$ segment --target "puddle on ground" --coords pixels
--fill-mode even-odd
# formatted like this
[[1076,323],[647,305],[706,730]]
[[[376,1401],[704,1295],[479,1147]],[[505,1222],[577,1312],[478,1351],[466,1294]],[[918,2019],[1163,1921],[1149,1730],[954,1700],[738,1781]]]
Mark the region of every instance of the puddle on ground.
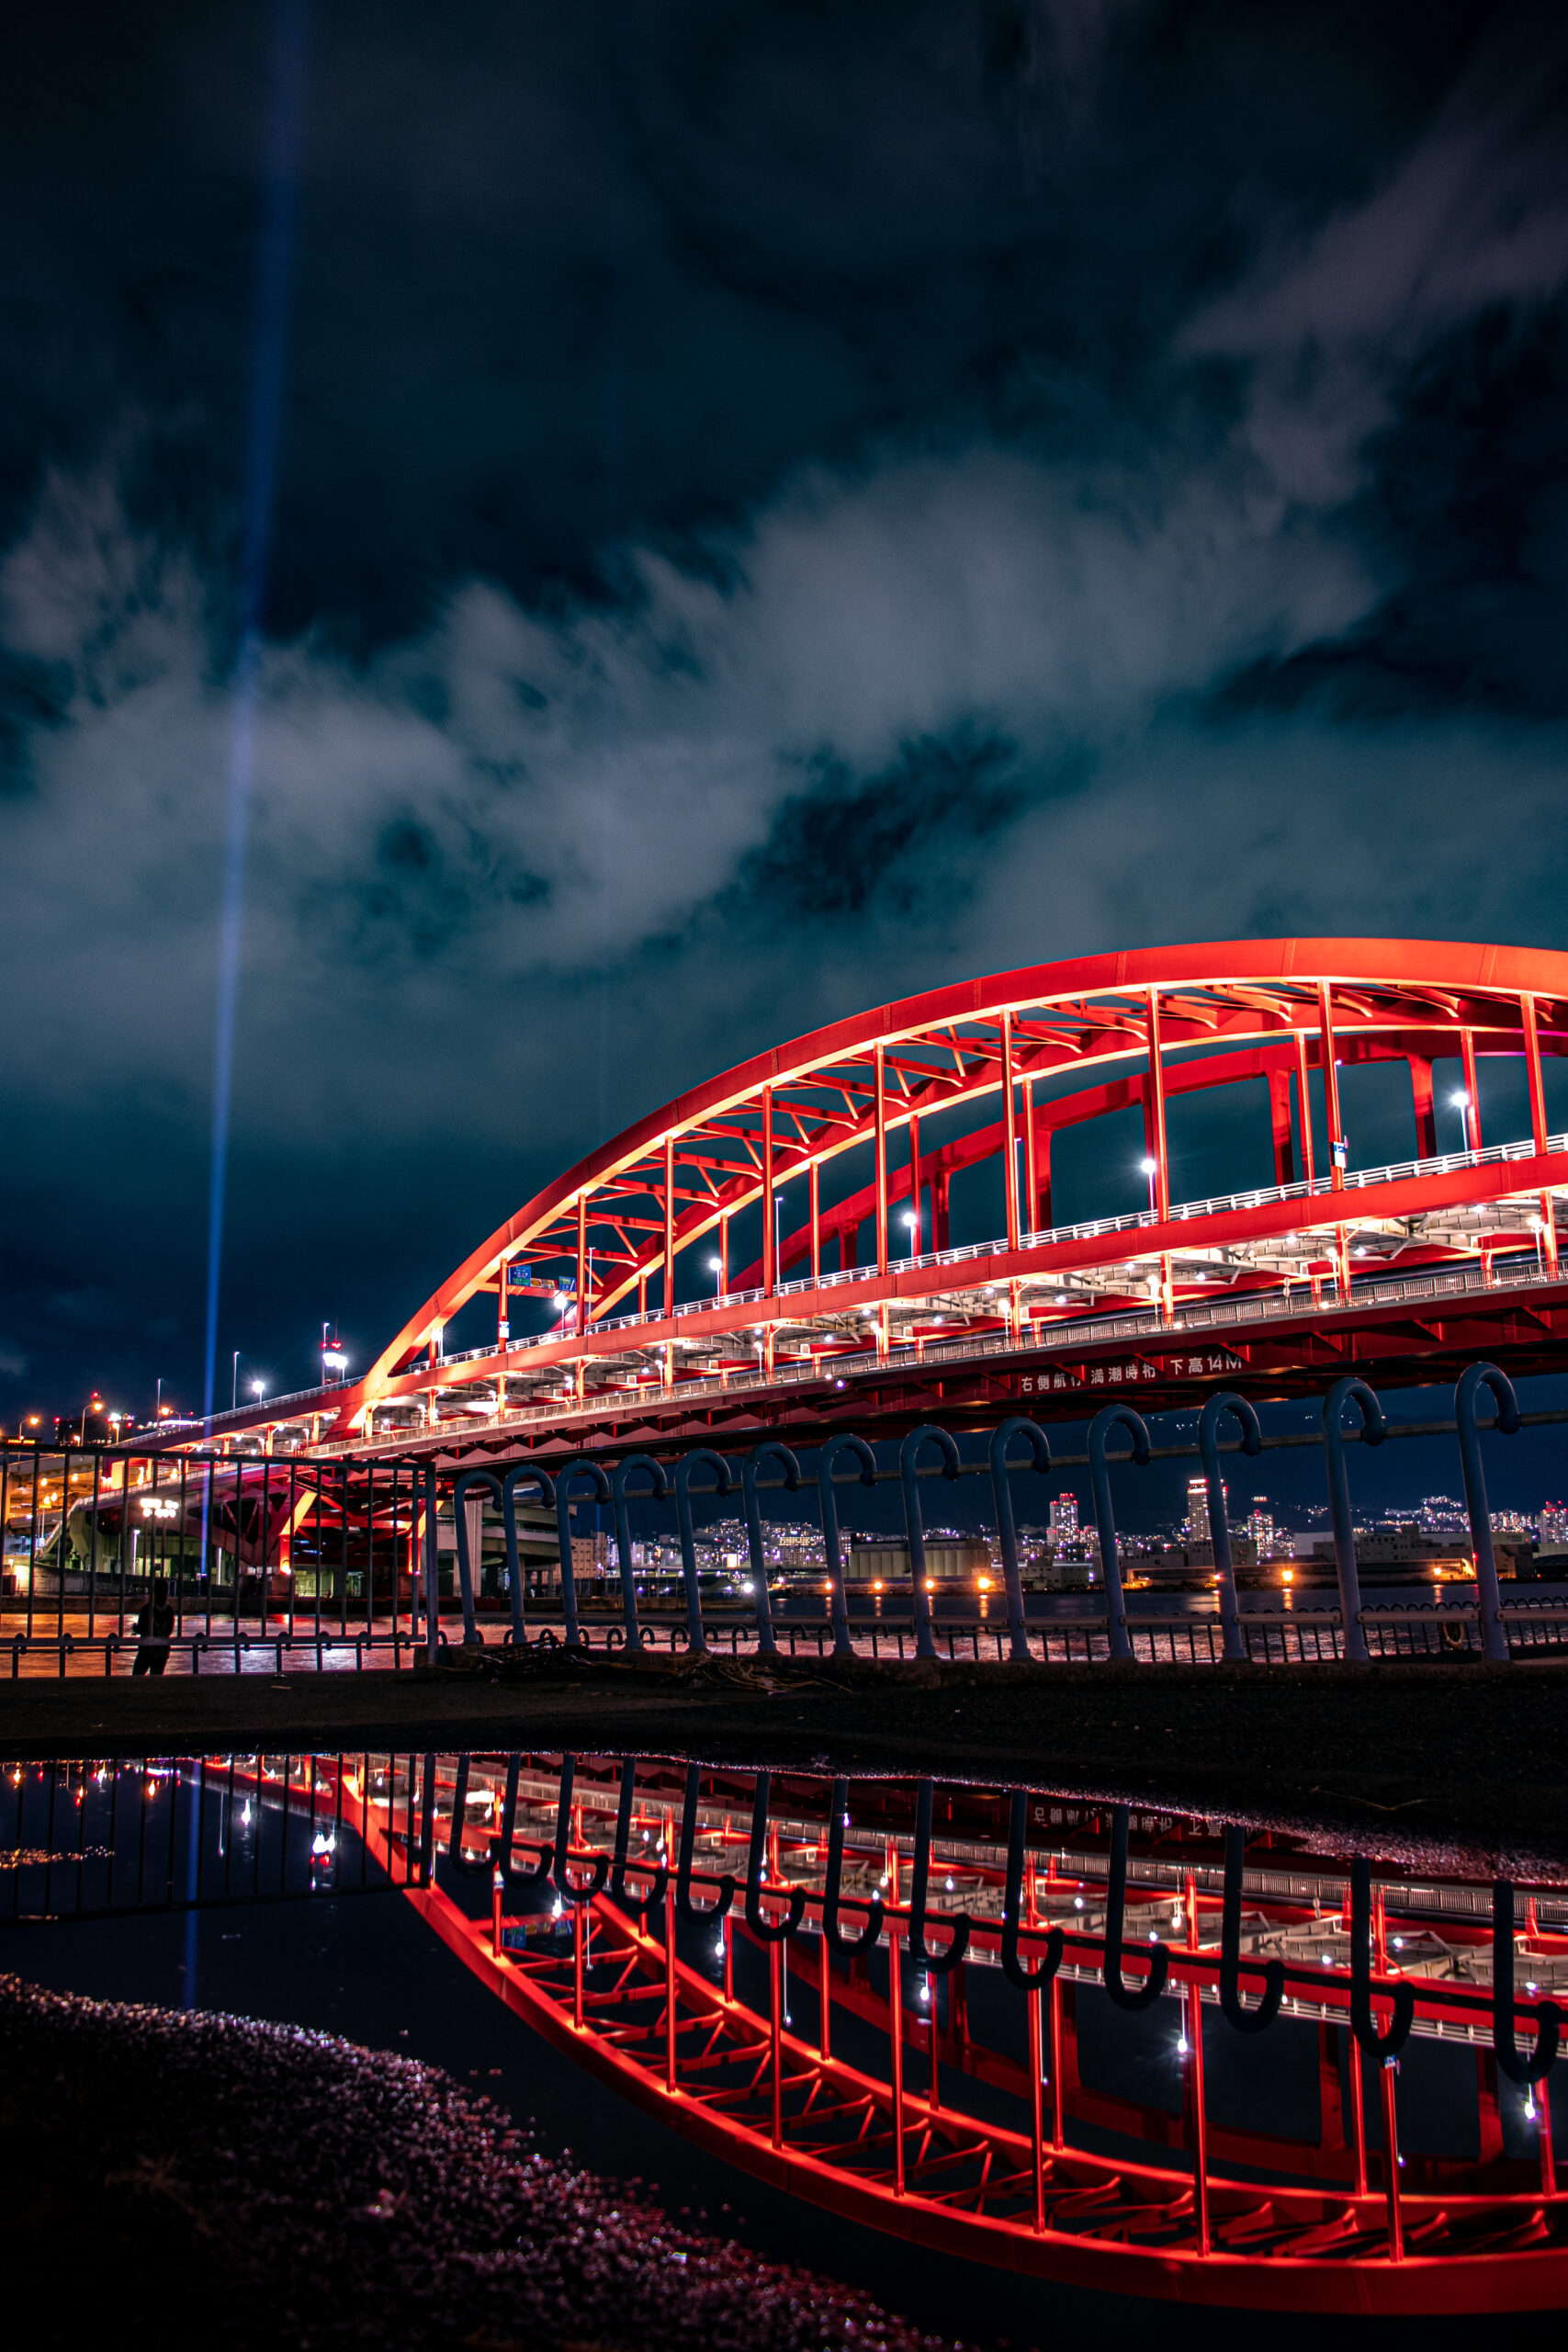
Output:
[[1237,2312],[1448,2313],[1568,2302],[1568,2213],[1557,2200],[1553,1997],[1568,1987],[1568,1878],[1494,1884],[1440,1849],[1356,1853],[1328,1833],[1282,1832],[1064,1791],[749,1770],[659,1757],[372,1754],[7,1763],[0,1823],[0,1965],[39,1984],[299,2024],[439,2065],[611,2180],[653,2183],[672,2217],[852,2283],[948,2339],[1027,2346],[1052,2323],[1156,2298]]

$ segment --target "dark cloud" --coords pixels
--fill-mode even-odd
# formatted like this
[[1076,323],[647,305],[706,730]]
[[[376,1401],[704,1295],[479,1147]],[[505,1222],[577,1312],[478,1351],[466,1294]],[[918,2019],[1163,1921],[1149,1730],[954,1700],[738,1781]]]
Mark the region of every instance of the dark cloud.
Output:
[[[470,6],[458,15],[361,2],[312,10],[242,965],[226,1340],[280,1363],[325,1313],[371,1344],[495,1218],[604,1133],[706,1071],[836,1012],[957,973],[1137,940],[1298,928],[1468,932],[1559,942],[1568,532],[1566,40],[1556,11],[1479,5],[1358,10],[1058,0]],[[271,12],[165,4],[137,11],[13,9],[0,41],[0,901],[9,1163],[0,1381],[96,1378],[197,1377],[216,962]],[[86,1325],[50,1302],[99,1296]]]
[[950,740],[923,739],[902,747],[895,762],[876,775],[856,780],[831,753],[810,762],[811,786],[782,801],[765,843],[742,860],[736,891],[768,914],[831,923],[876,907],[904,919],[918,918],[931,899],[964,893],[974,855],[1019,808],[1023,793],[1016,775],[1016,746],[962,728]]

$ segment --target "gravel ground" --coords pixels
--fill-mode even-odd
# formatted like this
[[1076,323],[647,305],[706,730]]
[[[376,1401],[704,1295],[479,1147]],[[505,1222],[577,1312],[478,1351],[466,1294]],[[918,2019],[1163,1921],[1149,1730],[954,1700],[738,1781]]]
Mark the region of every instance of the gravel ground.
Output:
[[6,1974],[0,1977],[0,2248],[18,2319],[22,2280],[31,2278],[29,2344],[75,2347],[105,2326],[157,2341],[164,2352],[199,2346],[462,2346],[478,2352],[942,2352],[947,2340],[919,2333],[853,2290],[679,2224],[627,2189],[541,2155],[510,2116],[432,2067],[298,2029],[51,1994]]
[[1568,1666],[1393,1663],[1361,1668],[977,1666],[781,1667],[764,1678],[723,1668],[567,1670],[557,1655],[522,1683],[492,1683],[460,1668],[425,1675],[299,1676],[276,1688],[241,1679],[0,1684],[0,1755],[24,1757],[265,1747],[536,1748],[692,1755],[707,1760],[874,1773],[912,1771],[1138,1800],[1327,1836],[1356,1848],[1450,1856],[1456,1866],[1527,1875],[1568,1862]]

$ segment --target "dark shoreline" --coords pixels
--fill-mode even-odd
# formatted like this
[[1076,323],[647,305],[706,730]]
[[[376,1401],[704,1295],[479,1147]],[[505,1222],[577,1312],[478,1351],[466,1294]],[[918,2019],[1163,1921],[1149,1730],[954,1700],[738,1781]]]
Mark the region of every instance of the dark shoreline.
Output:
[[470,1677],[456,1662],[434,1674],[299,1675],[281,1687],[257,1677],[30,1680],[0,1685],[0,1753],[17,1758],[266,1748],[576,1748],[585,1753],[645,1752],[857,1773],[914,1771],[1138,1801],[1324,1835],[1331,1841],[1525,1877],[1568,1863],[1568,1664],[1385,1663],[1366,1668],[863,1665],[851,1675],[781,1660],[763,1689],[746,1668],[570,1670],[555,1665],[513,1686]]
[[606,2179],[542,2153],[508,2111],[431,2065],[302,2029],[43,1991],[0,1975],[0,2247],[11,2278],[34,2277],[28,2339],[63,2351],[107,2330],[152,2333],[171,2352],[222,2342],[245,2346],[470,2345],[499,2352],[671,2352],[694,2343],[727,2352],[944,2352],[948,2344],[826,2276],[768,2260],[641,2197],[638,2184]]

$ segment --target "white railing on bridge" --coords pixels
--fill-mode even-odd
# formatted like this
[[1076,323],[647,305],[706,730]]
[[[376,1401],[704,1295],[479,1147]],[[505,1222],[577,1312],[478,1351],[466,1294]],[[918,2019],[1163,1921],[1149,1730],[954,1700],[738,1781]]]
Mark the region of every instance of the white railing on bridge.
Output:
[[[1537,1156],[1533,1141],[1517,1141],[1344,1172],[1344,1190],[1354,1192],[1416,1179],[1530,1160]],[[1173,1226],[1284,1203],[1325,1198],[1335,1188],[1330,1174],[1280,1186],[1263,1187],[1171,1205],[1167,1222]],[[1145,1231],[1162,1222],[1155,1212],[1145,1209],[1041,1230],[1021,1237],[1020,1249],[1032,1250]],[[670,1317],[636,1312],[589,1323],[588,1337],[656,1326],[709,1311],[766,1303],[768,1293],[753,1288],[678,1302]],[[490,1360],[499,1372],[510,1370],[515,1359],[576,1334],[558,1329],[499,1344],[493,1341],[436,1358],[434,1371]],[[966,1266],[1010,1254],[1005,1238],[891,1260],[890,1273]],[[884,1280],[875,1267],[854,1266],[777,1283],[775,1298]],[[284,1408],[328,1408],[337,1391],[320,1387],[265,1400],[261,1408],[269,1419]],[[258,1408],[250,1406],[213,1416],[209,1428],[216,1436],[227,1428],[254,1426]],[[1237,1321],[1258,1320],[1264,1309],[1247,1300],[1215,1304]],[[1134,1336],[1154,1326],[1151,1317],[1118,1317],[1113,1336]],[[1546,1137],[1546,1155],[1568,1154],[1568,1133]],[[715,1387],[730,1390],[748,1380],[761,1385],[759,1375],[735,1374]],[[1084,1325],[1074,1322],[1048,1328],[1083,1337]],[[701,1393],[693,1384],[681,1383],[683,1396]],[[1520,1250],[1531,1248],[1530,1236],[1519,1235]],[[926,1346],[924,1361],[935,1360],[933,1346]],[[818,1377],[814,1366],[796,1376]],[[960,1353],[986,1342],[963,1343]],[[560,1416],[561,1406],[542,1409]],[[790,1376],[787,1367],[774,1381]]]

